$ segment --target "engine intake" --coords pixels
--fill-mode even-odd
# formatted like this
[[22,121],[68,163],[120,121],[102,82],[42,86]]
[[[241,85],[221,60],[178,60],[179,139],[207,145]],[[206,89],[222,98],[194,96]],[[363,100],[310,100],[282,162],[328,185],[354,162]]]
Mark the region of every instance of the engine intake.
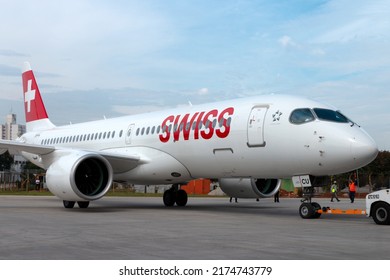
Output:
[[220,186],[224,193],[231,197],[244,198],[263,198],[272,197],[279,189],[281,185],[281,179],[265,179],[243,178],[223,178],[219,180]]
[[46,175],[47,186],[52,193],[63,200],[76,201],[89,201],[98,199],[105,195],[111,186],[113,175],[112,167],[106,159],[98,154],[84,153],[73,153],[62,157],[61,157],[48,168]]

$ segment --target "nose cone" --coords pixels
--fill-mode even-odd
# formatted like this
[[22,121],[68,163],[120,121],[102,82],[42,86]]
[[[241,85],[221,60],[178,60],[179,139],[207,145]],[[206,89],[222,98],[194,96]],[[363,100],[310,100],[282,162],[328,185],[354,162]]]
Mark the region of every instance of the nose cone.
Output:
[[359,166],[359,168],[364,166],[368,164],[374,160],[377,156],[378,152],[378,147],[374,140],[366,133],[362,130],[362,134],[356,137],[355,138],[352,143],[352,153],[355,164]]

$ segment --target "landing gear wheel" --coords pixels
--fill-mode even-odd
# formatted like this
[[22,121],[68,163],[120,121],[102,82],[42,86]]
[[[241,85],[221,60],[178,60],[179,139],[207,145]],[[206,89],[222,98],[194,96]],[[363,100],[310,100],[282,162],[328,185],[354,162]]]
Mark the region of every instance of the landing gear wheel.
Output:
[[77,203],[80,209],[81,208],[88,208],[90,202],[88,201],[78,201]]
[[390,207],[387,203],[383,202],[379,202],[373,207],[372,212],[372,216],[376,224],[382,225],[386,225],[390,224]]
[[65,208],[69,208],[69,209],[74,207],[75,203],[75,201],[71,201],[63,200],[63,204]]
[[300,216],[304,219],[310,219],[314,217],[315,213],[315,207],[310,203],[302,203],[300,207],[299,208],[299,212]]
[[180,190],[177,191],[176,196],[176,202],[177,206],[184,206],[186,205],[188,200],[188,196],[185,190],[180,189]]
[[315,214],[314,212],[313,218],[315,218],[315,219],[320,217],[321,215],[321,213],[319,213],[316,211],[321,209],[321,207],[318,203],[314,202],[311,203],[311,204],[314,208]]
[[176,196],[175,192],[173,190],[169,189],[164,192],[163,199],[164,205],[168,207],[172,207],[175,204]]

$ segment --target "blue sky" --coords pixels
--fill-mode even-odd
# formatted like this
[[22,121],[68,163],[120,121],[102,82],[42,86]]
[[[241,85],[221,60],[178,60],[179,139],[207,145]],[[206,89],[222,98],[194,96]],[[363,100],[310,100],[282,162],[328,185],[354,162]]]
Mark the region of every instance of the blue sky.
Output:
[[390,150],[390,93],[390,6],[387,1],[340,0],[328,1],[249,1],[225,0],[159,1],[155,0],[135,1],[10,1],[0,0],[0,118],[12,111],[18,114],[19,121],[24,122],[20,71],[24,61],[29,61],[36,74],[50,117],[55,124],[62,124],[157,110],[187,104],[189,100],[194,104],[245,96],[274,93],[298,95],[330,103],[364,127],[377,142],[381,150]]

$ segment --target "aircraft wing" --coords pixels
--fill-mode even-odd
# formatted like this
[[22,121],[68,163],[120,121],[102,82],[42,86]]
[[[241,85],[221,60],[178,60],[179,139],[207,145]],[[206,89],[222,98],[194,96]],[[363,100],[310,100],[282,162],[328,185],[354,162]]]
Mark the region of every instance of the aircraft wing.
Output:
[[45,146],[30,144],[28,144],[20,142],[7,140],[0,140],[0,151],[6,152],[4,151],[9,150],[11,154],[20,153],[23,151],[26,152],[39,155],[45,155],[55,151],[55,148],[50,146]]
[[[89,152],[101,155],[108,160],[112,167],[114,173],[122,173],[130,170],[134,168],[139,165],[141,160],[139,155],[123,155],[119,153],[110,152],[104,151],[90,151],[86,150],[85,152]],[[37,155],[44,156],[49,154],[59,149],[52,146],[45,146],[32,144],[28,144],[20,142],[7,140],[0,140],[0,154],[1,154],[8,150],[12,154],[20,154],[23,152],[25,152]]]
[[136,167],[141,163],[141,159],[140,156],[136,155],[122,155],[122,154],[103,151],[95,151],[95,153],[97,153],[107,159],[111,165],[114,173],[122,173],[130,170]]

